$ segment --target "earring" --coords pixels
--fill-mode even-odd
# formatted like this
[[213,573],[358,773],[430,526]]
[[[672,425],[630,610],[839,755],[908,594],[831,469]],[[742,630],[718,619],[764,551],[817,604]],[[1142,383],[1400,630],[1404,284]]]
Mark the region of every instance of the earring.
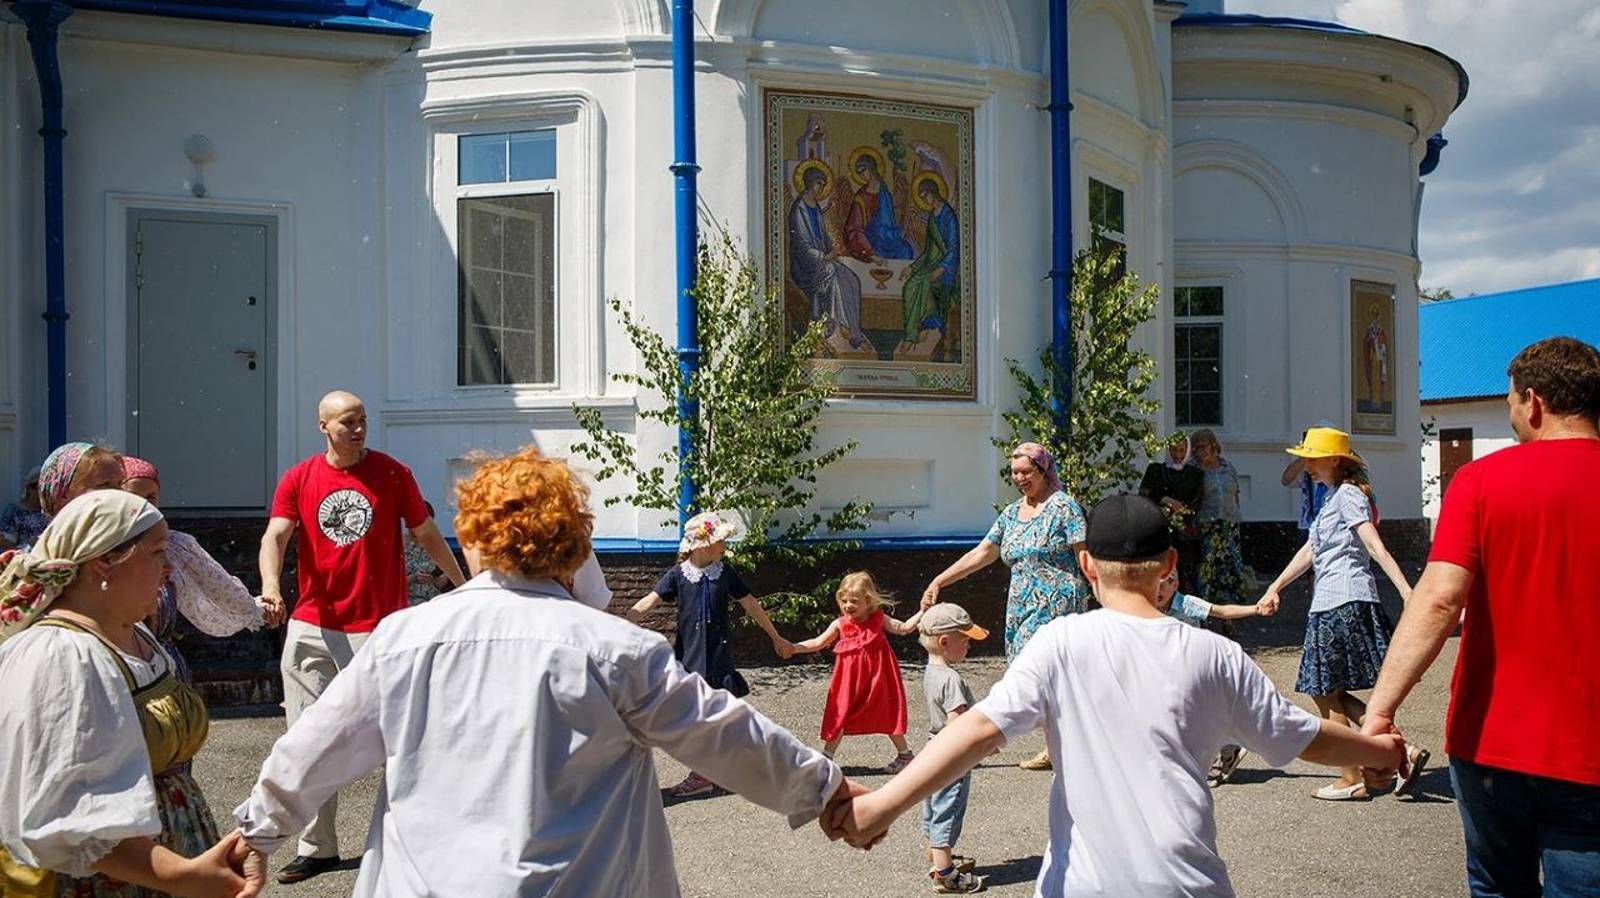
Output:
[[101,580],[100,587],[101,591],[108,591],[109,587],[107,580]]

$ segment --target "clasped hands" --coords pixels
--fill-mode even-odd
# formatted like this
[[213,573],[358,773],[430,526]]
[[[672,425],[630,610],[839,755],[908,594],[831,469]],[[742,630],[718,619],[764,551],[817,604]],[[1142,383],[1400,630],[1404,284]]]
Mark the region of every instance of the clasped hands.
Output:
[[890,825],[897,815],[882,806],[873,790],[846,778],[827,803],[818,819],[819,827],[831,841],[843,841],[850,846],[863,850],[870,850],[884,838]]
[[263,893],[266,885],[268,859],[265,853],[250,847],[244,840],[240,831],[236,829],[200,856],[184,862],[189,869],[179,882],[173,885],[173,893],[190,898],[255,898]]

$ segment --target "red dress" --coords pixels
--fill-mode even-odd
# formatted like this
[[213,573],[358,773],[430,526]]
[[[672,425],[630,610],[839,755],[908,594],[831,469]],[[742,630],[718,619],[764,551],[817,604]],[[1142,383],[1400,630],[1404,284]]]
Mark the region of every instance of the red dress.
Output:
[[845,735],[885,734],[902,736],[907,730],[907,703],[896,658],[883,632],[884,613],[880,608],[859,625],[844,615],[839,618],[840,635],[833,647],[836,659],[822,722],[821,737],[826,743]]

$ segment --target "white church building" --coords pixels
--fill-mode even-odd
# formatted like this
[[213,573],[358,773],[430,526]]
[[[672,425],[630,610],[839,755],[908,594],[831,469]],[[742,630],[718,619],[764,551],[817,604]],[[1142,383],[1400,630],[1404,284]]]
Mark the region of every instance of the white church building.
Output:
[[[606,300],[620,297],[664,334],[675,328],[671,26],[667,0],[56,0],[3,0],[0,28],[0,485],[14,484],[49,451],[52,396],[62,400],[66,438],[101,438],[164,469],[166,505],[194,514],[260,516],[279,472],[320,447],[314,404],[330,388],[353,389],[369,403],[373,444],[406,462],[441,509],[472,451],[535,445],[562,456],[580,436],[571,407],[593,406],[651,456],[674,443],[676,434],[637,417],[653,400],[611,380],[638,362]],[[875,503],[874,544],[969,544],[986,530],[1007,488],[992,441],[1016,398],[1005,360],[1033,359],[1050,338],[1050,70],[1067,65],[1072,88],[1070,152],[1076,246],[1095,232],[1125,248],[1128,267],[1163,291],[1158,314],[1141,339],[1160,365],[1160,429],[1213,427],[1239,472],[1247,521],[1293,521],[1299,492],[1279,486],[1285,447],[1321,417],[1351,426],[1390,520],[1421,519],[1416,234],[1425,172],[1438,162],[1439,135],[1468,90],[1462,67],[1428,47],[1327,23],[1226,14],[1220,1],[1071,0],[1066,57],[1048,54],[1048,0],[703,0],[695,6],[700,213],[746,243],[798,322],[823,314],[837,321],[823,365],[839,371],[840,394],[825,410],[820,442],[860,441],[820,487],[824,506],[859,495]],[[596,487],[598,545],[614,551],[660,548],[673,534],[644,511],[600,504],[619,484]],[[49,132],[49,64],[59,68],[62,158],[57,182],[48,163]],[[53,192],[63,204],[59,245],[47,236]],[[53,252],[66,315],[51,315]]]

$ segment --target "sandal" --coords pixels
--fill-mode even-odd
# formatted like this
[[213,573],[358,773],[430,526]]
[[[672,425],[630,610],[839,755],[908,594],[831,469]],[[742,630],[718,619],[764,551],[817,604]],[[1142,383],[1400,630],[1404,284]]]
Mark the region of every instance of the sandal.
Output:
[[714,782],[692,771],[681,783],[663,791],[669,797],[679,799],[708,796],[714,793],[718,788]]
[[1241,746],[1231,745],[1223,747],[1211,769],[1208,778],[1208,784],[1214,788],[1229,781],[1240,765],[1248,751]]
[[1022,762],[1018,765],[1021,769],[1033,771],[1042,771],[1053,770],[1053,765],[1047,749],[1034,757]]
[[1331,784],[1321,787],[1312,794],[1315,798],[1328,801],[1346,801],[1367,800],[1371,797],[1364,783],[1359,782],[1345,786]]
[[1406,750],[1407,754],[1408,770],[1396,779],[1392,794],[1396,796],[1407,794],[1419,779],[1423,769],[1431,758],[1431,753],[1426,749],[1414,747],[1408,745]]
[[902,771],[914,758],[914,753],[910,752],[906,752],[898,755],[895,759],[882,768],[882,772],[889,775],[895,775]]

